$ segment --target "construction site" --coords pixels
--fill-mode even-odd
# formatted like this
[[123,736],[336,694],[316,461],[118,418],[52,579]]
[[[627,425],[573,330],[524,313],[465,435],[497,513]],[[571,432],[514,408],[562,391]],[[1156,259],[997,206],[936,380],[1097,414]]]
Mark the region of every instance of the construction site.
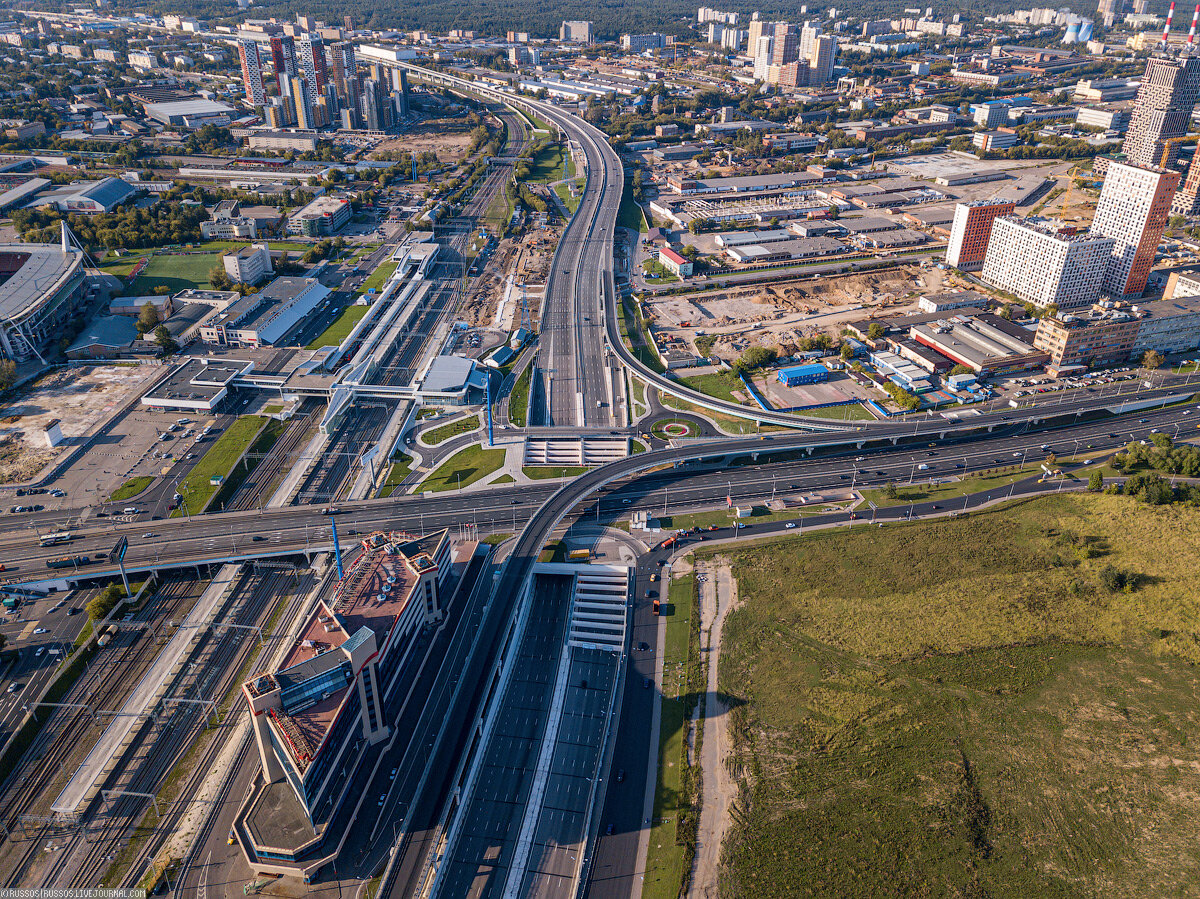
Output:
[[[55,369],[15,392],[11,399],[0,405],[0,483],[11,483],[31,479],[58,455],[65,452],[80,438],[111,417],[123,404],[141,395],[146,384],[164,370],[159,364],[140,365],[90,365]],[[53,447],[49,436],[52,423],[56,424],[61,436]]]
[[732,361],[750,345],[777,346],[784,355],[799,351],[804,340],[822,333],[838,336],[847,321],[863,318],[864,314],[901,314],[915,310],[919,296],[952,287],[942,269],[914,265],[877,272],[842,275],[725,289],[695,294],[647,298],[646,309],[657,342],[684,342],[698,356]]

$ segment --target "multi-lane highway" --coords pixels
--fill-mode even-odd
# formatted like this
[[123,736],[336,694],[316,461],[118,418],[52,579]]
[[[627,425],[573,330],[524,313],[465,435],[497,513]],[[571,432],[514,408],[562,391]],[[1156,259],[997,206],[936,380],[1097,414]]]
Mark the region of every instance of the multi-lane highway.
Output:
[[612,371],[607,364],[604,337],[603,285],[613,279],[613,238],[623,183],[621,164],[600,132],[576,119],[569,123],[559,122],[586,159],[587,182],[579,206],[566,227],[550,269],[540,327],[541,348],[539,366],[546,403],[538,405],[547,413],[534,425],[609,427],[616,422]]
[[[145,531],[147,523],[89,524],[77,530],[68,546],[40,547],[33,531],[0,532],[0,560],[9,568],[1,575],[8,584],[47,579],[46,559],[68,556],[91,556],[94,561],[78,570],[79,577],[114,573],[111,567],[95,555],[110,550],[119,535],[131,539],[125,564],[134,569],[327,549],[330,541],[329,522],[318,505],[209,514],[152,523],[153,531]],[[640,454],[594,469],[559,491],[569,508],[614,481],[633,478],[632,496],[642,489],[638,476],[649,469],[707,458],[719,459],[769,452],[867,448],[873,445],[975,437],[984,441],[990,428],[1003,434],[1022,429],[1036,431],[1048,426],[1069,427],[1089,414],[1102,415],[1105,408],[1120,409],[1122,402],[1087,394],[1049,409],[1004,410],[954,421],[933,417],[881,426],[868,434],[809,434],[793,432],[763,435],[757,439],[731,438],[689,441]],[[401,526],[420,531],[471,524],[488,531],[514,533],[555,491],[553,485],[494,486],[485,491],[390,497],[339,504],[339,526],[344,538],[352,531],[382,526]],[[1149,421],[1177,423],[1170,413],[1142,413]],[[1163,398],[1181,395],[1168,389],[1145,392]],[[710,490],[709,501],[720,502],[725,496]],[[549,532],[545,527],[530,540],[545,539]]]

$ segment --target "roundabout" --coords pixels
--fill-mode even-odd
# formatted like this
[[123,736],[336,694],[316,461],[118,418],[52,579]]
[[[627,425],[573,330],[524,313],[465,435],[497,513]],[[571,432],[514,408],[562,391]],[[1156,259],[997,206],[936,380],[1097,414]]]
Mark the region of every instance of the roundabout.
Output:
[[664,440],[680,439],[700,436],[700,429],[695,423],[681,419],[668,419],[664,418],[653,423],[649,432],[654,436]]

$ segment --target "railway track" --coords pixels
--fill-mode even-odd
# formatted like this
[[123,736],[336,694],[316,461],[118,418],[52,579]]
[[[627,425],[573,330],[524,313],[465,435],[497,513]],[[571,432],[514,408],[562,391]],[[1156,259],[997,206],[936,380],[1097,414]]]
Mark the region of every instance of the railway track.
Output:
[[288,427],[243,483],[226,506],[227,510],[234,511],[252,509],[267,499],[267,493],[277,481],[287,462],[295,462],[306,440],[310,437],[314,418],[322,404],[317,399],[309,399],[301,406],[300,414],[289,421]]
[[[292,501],[293,505],[339,501],[351,485],[358,455],[378,440],[390,416],[390,410],[365,405],[351,411],[345,418],[332,440],[323,460],[306,476]],[[421,353],[430,337],[459,307],[465,293],[458,280],[442,284],[413,327],[383,363],[381,383],[392,386],[408,383]],[[459,217],[464,225],[448,241],[451,250],[462,258],[478,221],[512,174],[507,166],[496,168],[481,179]],[[496,113],[506,124],[505,154],[519,154],[529,145],[530,135],[518,117],[507,111]]]
[[[138,830],[144,827],[153,804],[142,796],[127,795],[114,801],[96,825],[72,838],[72,843],[59,854],[56,867],[41,885],[48,887],[90,887],[98,885],[111,861]],[[193,704],[176,704],[170,715],[139,734],[126,756],[143,759],[133,772],[117,776],[120,789],[137,793],[158,794],[168,776],[209,726],[209,710]],[[227,742],[221,736],[235,732],[243,712],[235,702],[232,713],[220,724],[190,769],[178,793],[161,819],[150,819],[153,829],[128,864],[122,880],[136,884],[185,815],[188,799],[198,789]],[[191,654],[200,673],[190,686],[200,697],[223,698],[235,684],[244,665],[256,648],[258,643],[243,630],[230,629],[219,632],[208,631],[199,638]],[[235,594],[231,608],[219,616],[238,624],[262,626],[292,576],[281,570],[248,573]]]
[[[177,578],[166,582],[138,617],[154,612],[155,622],[144,631],[137,632],[127,644],[117,647],[118,655],[112,659],[113,648],[102,649],[100,658],[63,698],[66,703],[88,703],[93,709],[113,711],[122,703],[129,689],[157,656],[158,637],[169,618],[182,616],[183,609],[195,601],[195,579]],[[31,814],[40,799],[46,799],[46,808],[54,797],[46,795],[80,744],[89,742],[94,725],[91,716],[83,709],[52,709],[49,720],[27,754],[27,758],[36,757],[35,764],[21,766],[22,775],[5,784],[0,802],[0,821],[4,821],[10,832],[4,846],[16,845],[11,832],[21,826],[22,817]],[[64,825],[40,823],[32,835],[25,829],[26,845],[16,861],[4,875],[4,886],[18,886],[28,872],[44,840],[63,831]]]

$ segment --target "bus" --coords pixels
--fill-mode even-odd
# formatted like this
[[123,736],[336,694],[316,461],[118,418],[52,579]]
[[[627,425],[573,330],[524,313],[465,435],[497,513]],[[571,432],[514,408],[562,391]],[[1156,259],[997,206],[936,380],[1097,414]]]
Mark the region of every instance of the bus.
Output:
[[45,534],[40,537],[40,546],[50,546],[69,542],[72,539],[71,532],[58,532],[56,533]]
[[91,560],[88,556],[69,556],[45,561],[46,567],[51,569],[74,568],[90,564]]
[[569,561],[590,561],[592,557],[592,550],[588,549],[577,549],[569,552],[568,557]]

